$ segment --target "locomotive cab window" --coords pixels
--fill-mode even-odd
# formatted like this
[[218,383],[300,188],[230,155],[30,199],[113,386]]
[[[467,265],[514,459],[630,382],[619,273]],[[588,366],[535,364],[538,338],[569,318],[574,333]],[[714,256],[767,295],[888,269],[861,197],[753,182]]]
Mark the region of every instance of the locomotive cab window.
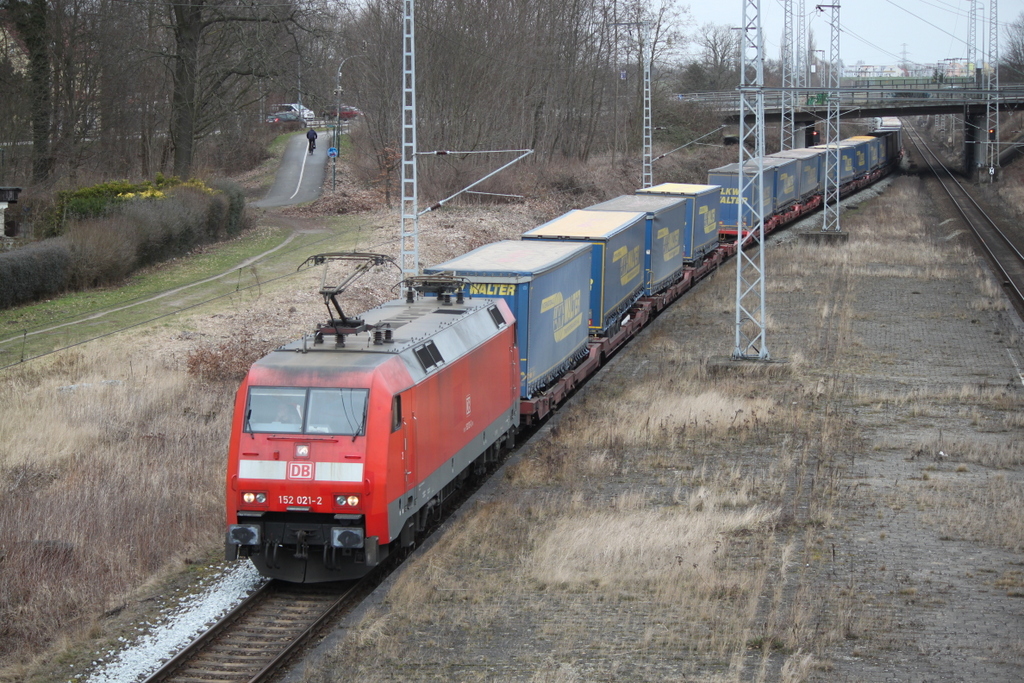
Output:
[[402,425],[402,404],[400,395],[394,395],[392,402],[392,420],[391,431],[394,432],[399,430]]
[[488,308],[488,312],[490,315],[492,320],[498,329],[502,328],[507,324],[501,312],[497,306],[491,306]]
[[244,431],[256,433],[344,435],[355,436],[364,434],[368,395],[367,389],[331,388],[250,387]]

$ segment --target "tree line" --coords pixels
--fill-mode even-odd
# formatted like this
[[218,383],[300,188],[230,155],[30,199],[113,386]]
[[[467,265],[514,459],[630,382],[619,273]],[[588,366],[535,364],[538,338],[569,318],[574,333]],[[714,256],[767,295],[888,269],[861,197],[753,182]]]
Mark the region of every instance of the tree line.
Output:
[[[282,102],[301,102],[320,114],[340,103],[357,105],[366,115],[359,152],[383,179],[397,173],[400,146],[403,0],[332,2],[325,0],[0,0],[0,184],[72,185],[84,178],[151,177],[159,171],[187,178],[199,168],[231,172],[260,155],[266,116]],[[561,158],[585,160],[594,153],[626,153],[638,148],[642,123],[644,55],[653,55],[653,89],[656,109],[672,107],[672,93],[703,90],[732,90],[738,82],[738,33],[725,26],[692,27],[685,7],[672,0],[416,0],[417,85],[420,148],[471,150],[534,149],[537,161]],[[1024,19],[1007,28],[1011,55],[1018,55]],[[777,79],[778,62],[769,60],[766,79]]]

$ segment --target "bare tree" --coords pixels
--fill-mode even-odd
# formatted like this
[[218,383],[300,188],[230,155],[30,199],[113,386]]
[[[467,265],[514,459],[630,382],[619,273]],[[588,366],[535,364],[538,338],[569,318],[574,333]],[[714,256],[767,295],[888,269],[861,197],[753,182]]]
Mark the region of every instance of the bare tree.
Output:
[[738,32],[724,25],[704,24],[692,38],[695,53],[692,59],[685,64],[681,77],[681,90],[693,92],[731,90],[739,86],[739,61],[740,37]]
[[280,66],[267,59],[268,56],[286,54],[288,41],[282,33],[301,31],[298,21],[303,13],[293,4],[255,3],[238,0],[166,0],[166,6],[174,42],[171,63],[173,82],[170,122],[170,138],[174,153],[173,173],[186,177],[191,171],[195,141],[213,127],[220,116],[259,99],[256,83],[258,78],[276,74]]
[[1014,21],[1007,25],[1005,32],[1005,46],[1002,50],[1000,70],[1000,81],[1007,83],[1017,83],[1024,82],[1024,11]]
[[52,111],[52,74],[49,61],[49,46],[50,42],[47,1],[43,0],[6,0],[4,7],[27,49],[29,58],[28,98],[30,103],[33,147],[33,179],[38,182],[46,181],[53,163],[50,147],[50,131]]

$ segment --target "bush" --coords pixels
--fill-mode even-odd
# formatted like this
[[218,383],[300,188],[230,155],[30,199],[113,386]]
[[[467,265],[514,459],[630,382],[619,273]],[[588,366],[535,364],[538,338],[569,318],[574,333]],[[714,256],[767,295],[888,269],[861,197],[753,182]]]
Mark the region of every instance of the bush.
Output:
[[69,289],[84,289],[121,281],[133,271],[138,261],[139,234],[136,226],[123,214],[102,219],[94,219],[69,222],[65,239],[71,254],[73,265],[68,284]]
[[233,382],[239,382],[244,378],[252,364],[278,346],[276,343],[256,341],[248,338],[239,338],[226,341],[219,344],[200,344],[190,351],[187,358],[187,370],[190,375],[208,381],[227,380]]
[[159,176],[155,182],[132,185],[123,182],[102,184],[73,193],[63,193],[58,206],[71,207],[63,234],[4,255],[0,260],[0,308],[6,308],[72,289],[81,289],[119,282],[139,268],[186,254],[200,245],[239,234],[247,225],[244,196],[238,186],[224,182],[214,189],[197,180],[184,182]]
[[63,240],[56,239],[30,245],[17,250],[0,254],[0,307],[7,308],[26,302],[54,295],[64,290],[71,277],[72,258],[67,243]]
[[219,233],[220,237],[232,237],[239,234],[248,227],[248,216],[245,211],[246,202],[244,193],[241,187],[234,183],[226,180],[213,181],[212,186],[223,194],[227,201],[227,209],[224,218],[224,224]]

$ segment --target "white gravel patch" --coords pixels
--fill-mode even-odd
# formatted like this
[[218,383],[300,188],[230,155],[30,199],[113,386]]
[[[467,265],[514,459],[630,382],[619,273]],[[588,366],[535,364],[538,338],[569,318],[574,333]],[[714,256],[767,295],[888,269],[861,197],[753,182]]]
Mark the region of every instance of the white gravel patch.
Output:
[[89,683],[126,683],[143,680],[192,641],[209,626],[233,608],[266,581],[249,562],[238,562],[217,575],[204,580],[210,584],[202,591],[185,599],[165,612],[157,623],[140,624],[138,629],[146,631],[133,642],[123,639],[125,648],[105,653],[97,653],[93,665],[97,669],[85,680]]

